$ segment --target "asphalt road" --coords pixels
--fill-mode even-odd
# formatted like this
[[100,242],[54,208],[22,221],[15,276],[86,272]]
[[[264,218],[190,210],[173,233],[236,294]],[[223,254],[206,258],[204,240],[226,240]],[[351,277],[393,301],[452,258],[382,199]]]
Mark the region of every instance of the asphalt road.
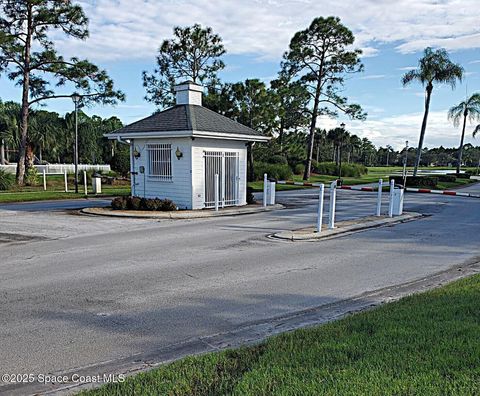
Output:
[[57,211],[79,209],[90,207],[109,206],[112,199],[92,198],[87,199],[54,200],[14,203],[8,203],[0,204],[0,210],[17,211],[23,212],[28,211],[28,212],[49,211]]
[[[0,373],[48,373],[69,370],[157,349],[192,338],[231,330],[249,323],[344,299],[369,291],[419,278],[456,265],[480,255],[480,199],[416,194],[406,195],[405,209],[432,215],[423,219],[390,227],[375,229],[330,240],[310,242],[281,242],[266,237],[274,232],[313,225],[317,193],[314,189],[278,193],[278,201],[286,203],[287,209],[251,215],[193,220],[160,220],[97,218],[66,211],[32,211],[27,208],[0,208],[0,289],[2,301],[0,305]],[[375,211],[375,194],[349,191],[338,191],[338,215],[339,220],[371,214]],[[480,192],[479,183],[464,191]]]

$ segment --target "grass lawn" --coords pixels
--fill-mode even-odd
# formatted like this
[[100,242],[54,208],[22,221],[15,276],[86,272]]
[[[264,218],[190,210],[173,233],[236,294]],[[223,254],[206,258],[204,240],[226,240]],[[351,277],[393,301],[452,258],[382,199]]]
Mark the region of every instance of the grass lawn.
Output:
[[[395,172],[402,172],[403,168],[401,167],[368,167],[368,174],[356,178],[348,177],[342,178],[345,185],[353,185],[373,183],[377,183],[381,177],[384,181],[384,186],[388,183],[388,179],[391,174]],[[452,183],[443,182],[439,183],[436,188],[441,190],[453,188],[474,182],[473,180],[465,179],[457,179],[457,181]],[[335,176],[312,174],[309,182],[329,184],[338,178]],[[312,188],[308,187],[291,185],[282,185],[280,184],[276,186],[277,191],[295,190],[307,188]],[[253,188],[256,191],[263,191],[263,181],[257,181],[255,182],[249,182],[248,186]],[[304,181],[302,175],[293,175],[293,181],[300,182]],[[452,169],[454,168],[427,168],[423,167],[419,169],[430,170]],[[465,169],[464,170],[474,171],[472,168]],[[413,170],[413,167],[408,167],[407,170]]]
[[[0,203],[25,202],[31,201],[54,200],[85,198],[84,192],[76,194],[72,191],[67,192],[59,191],[22,191],[18,192],[0,192]],[[102,194],[94,195],[90,190],[88,197],[106,197],[117,196],[130,195],[130,188],[121,187],[109,188],[104,188],[107,186],[102,186]]]
[[[66,199],[85,198],[84,191],[83,176],[80,174],[79,185],[79,194],[74,194],[74,185],[73,174],[68,174],[68,192],[63,191],[65,187],[63,175],[55,175],[47,177],[47,190],[43,191],[43,181],[41,175],[39,182],[36,186],[26,186],[20,187],[14,186],[11,190],[5,191],[0,191],[0,203],[21,202],[47,200],[57,200]],[[107,196],[130,195],[130,186],[128,181],[123,183],[127,185],[114,185],[102,184],[102,194],[97,195],[98,197]],[[88,184],[88,192],[90,197],[94,196],[91,184]]]
[[84,392],[83,396],[108,395],[328,395],[473,395],[480,391],[480,274],[426,293],[414,295],[367,312],[356,314],[335,322],[313,328],[303,329],[273,337],[256,346],[190,357],[129,378],[123,384],[110,384],[98,389]]

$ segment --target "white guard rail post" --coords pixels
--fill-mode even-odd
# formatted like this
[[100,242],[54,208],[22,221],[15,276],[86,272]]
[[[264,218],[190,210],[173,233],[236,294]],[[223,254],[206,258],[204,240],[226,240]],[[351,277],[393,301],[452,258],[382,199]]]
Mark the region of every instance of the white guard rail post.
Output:
[[391,180],[390,181],[390,185],[389,204],[389,211],[388,213],[389,217],[393,217],[393,202],[394,198],[395,180],[393,179]]
[[381,211],[382,197],[383,183],[383,179],[379,179],[378,186],[377,201],[376,212],[376,216],[381,216]]
[[267,182],[268,184],[268,178],[266,173],[264,174],[263,191],[263,207],[266,207],[267,205],[268,187]]
[[336,193],[337,181],[333,181],[330,186],[330,194],[329,215],[329,223],[328,228],[330,229],[334,229],[335,217],[336,196]]
[[64,176],[65,188],[65,192],[68,192],[68,182],[67,171],[65,168],[64,172]]
[[219,209],[219,175],[217,174],[215,174],[214,178],[214,182],[215,198],[214,196],[215,202],[215,211],[218,211]]
[[88,194],[87,183],[87,173],[84,169],[83,173],[84,179],[84,188],[85,196],[89,195]]
[[45,192],[47,189],[46,176],[46,172],[44,168],[43,173],[43,188]]
[[275,205],[276,186],[276,182],[269,182],[268,184],[269,186],[268,205]]
[[317,225],[316,229],[318,233],[321,233],[322,223],[323,214],[324,194],[324,184],[322,183],[319,188],[319,200],[318,204],[317,221]]

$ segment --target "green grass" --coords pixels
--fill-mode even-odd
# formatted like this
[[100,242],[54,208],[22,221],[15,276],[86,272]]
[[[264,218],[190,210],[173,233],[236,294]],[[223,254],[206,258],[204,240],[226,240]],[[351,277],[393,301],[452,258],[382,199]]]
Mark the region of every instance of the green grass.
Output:
[[[384,185],[388,183],[388,179],[391,174],[395,172],[402,172],[403,168],[401,167],[368,167],[368,174],[356,178],[348,177],[342,178],[345,185],[353,185],[373,183],[377,183],[381,177],[384,181]],[[449,183],[445,182],[438,183],[436,189],[449,189],[465,185],[474,182],[473,180],[465,179],[457,179],[457,181]],[[321,183],[328,184],[337,179],[339,177],[335,176],[312,174],[309,182],[316,183]],[[312,187],[278,184],[276,187],[277,191],[283,191],[303,189]],[[254,191],[263,191],[263,181],[256,181],[254,182],[249,182],[248,186],[253,188]],[[298,182],[302,182],[303,178],[302,175],[294,175],[292,180]],[[419,169],[429,170],[427,169],[435,170],[452,169],[454,168],[445,168],[439,167],[431,168],[423,167]],[[465,168],[464,170],[473,170],[473,168]],[[407,170],[413,170],[413,167],[408,167]]]
[[313,328],[299,330],[271,338],[259,345],[187,358],[129,378],[124,383],[108,385],[82,394],[86,396],[136,395],[367,395],[473,395],[480,391],[480,274],[429,292],[408,297],[373,310],[348,317],[342,320]]
[[[54,200],[72,199],[83,198],[85,197],[84,193],[75,194],[74,192],[48,191],[27,192],[0,193],[0,203],[27,202],[31,201]],[[90,190],[88,197],[106,197],[130,195],[130,188],[115,188],[107,189],[102,187],[102,194],[94,195]]]
[[[81,198],[85,198],[84,191],[83,176],[80,176],[79,185],[79,194],[74,194],[74,184],[73,175],[68,174],[68,192],[63,191],[65,187],[63,175],[58,175],[48,176],[47,181],[47,191],[43,191],[43,180],[40,175],[40,182],[34,186],[24,186],[20,187],[16,186],[7,191],[0,191],[0,203],[22,202],[48,200],[57,200]],[[114,185],[102,184],[102,194],[96,195],[99,197],[105,196],[105,197],[125,195],[130,195],[130,185]],[[94,196],[91,184],[88,184],[88,193],[90,197]]]

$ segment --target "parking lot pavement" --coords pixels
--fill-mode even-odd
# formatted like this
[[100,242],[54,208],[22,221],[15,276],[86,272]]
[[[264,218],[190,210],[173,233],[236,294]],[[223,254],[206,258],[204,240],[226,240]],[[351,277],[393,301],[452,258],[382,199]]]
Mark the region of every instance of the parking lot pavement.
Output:
[[[412,194],[406,195],[405,210],[432,215],[424,219],[320,242],[281,242],[266,237],[273,232],[309,226],[315,222],[316,190],[278,192],[278,201],[286,203],[286,209],[273,212],[231,217],[196,220],[165,220],[117,219],[80,216],[74,211],[33,212],[0,210],[0,274],[0,289],[2,293],[0,339],[0,371],[44,373],[73,369],[158,349],[193,338],[232,330],[246,324],[356,296],[364,292],[420,278],[479,257],[480,200],[458,197]],[[338,220],[373,214],[375,194],[349,191],[338,191]],[[12,240],[14,235],[28,235],[32,240]]]

